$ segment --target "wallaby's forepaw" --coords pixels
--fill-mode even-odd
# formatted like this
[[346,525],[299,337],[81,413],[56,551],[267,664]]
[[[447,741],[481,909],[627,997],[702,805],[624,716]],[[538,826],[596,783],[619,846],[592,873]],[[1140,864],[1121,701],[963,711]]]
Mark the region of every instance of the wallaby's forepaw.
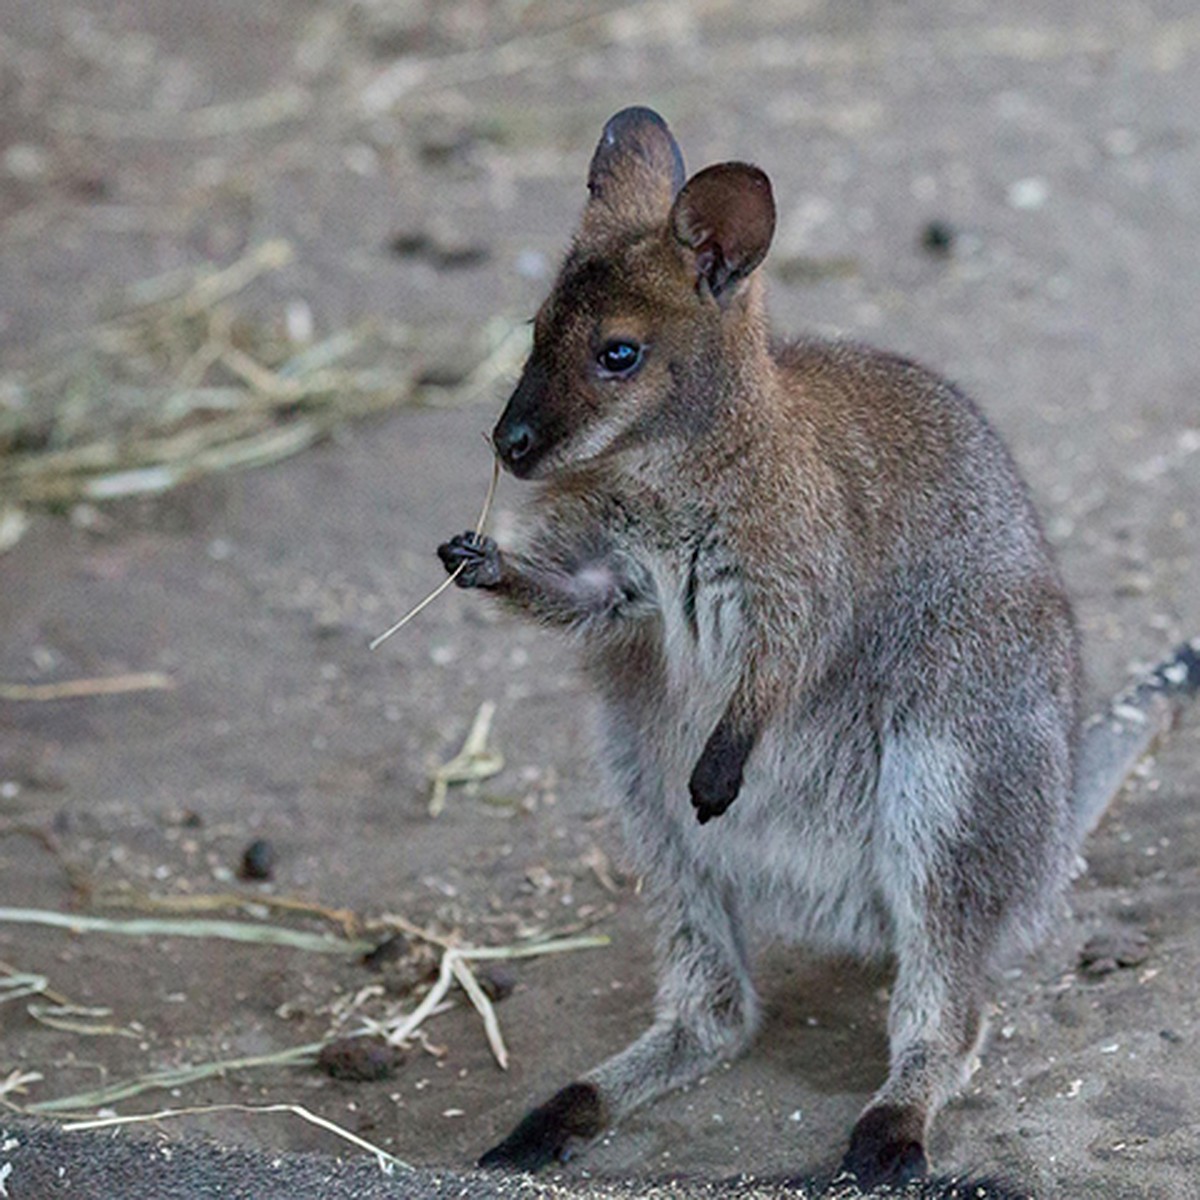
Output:
[[699,823],[703,824],[725,812],[738,796],[743,780],[743,770],[753,744],[753,737],[733,730],[722,721],[709,738],[689,780],[689,790]]
[[457,586],[465,588],[494,588],[499,584],[501,576],[500,552],[496,543],[491,537],[471,531],[467,531],[438,546],[437,553],[447,571],[452,572],[463,566],[456,579]]
[[481,1156],[478,1165],[483,1168],[533,1172],[567,1158],[574,1143],[590,1140],[602,1133],[607,1123],[599,1090],[591,1083],[572,1083],[562,1089],[544,1104],[530,1111],[504,1140]]
[[901,1186],[928,1173],[928,1164],[923,1145],[923,1120],[912,1109],[893,1105],[879,1105],[864,1112],[853,1129],[849,1147],[841,1165],[842,1172],[853,1176],[863,1190],[884,1185]]

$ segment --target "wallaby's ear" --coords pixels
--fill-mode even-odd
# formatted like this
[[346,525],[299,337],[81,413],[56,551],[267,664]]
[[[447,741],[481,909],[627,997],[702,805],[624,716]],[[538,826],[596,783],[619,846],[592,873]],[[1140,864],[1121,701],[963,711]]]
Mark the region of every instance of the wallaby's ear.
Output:
[[606,124],[592,159],[588,176],[589,202],[584,212],[583,230],[585,234],[600,234],[641,227],[650,228],[663,223],[686,177],[681,151],[663,118],[648,107],[629,107],[615,114]]
[[714,165],[697,173],[677,196],[670,217],[670,229],[675,239],[690,253],[697,276],[697,286],[704,287],[723,304],[736,293],[736,284],[750,274],[764,259],[774,233],[776,212],[769,178],[758,167],[737,162]]

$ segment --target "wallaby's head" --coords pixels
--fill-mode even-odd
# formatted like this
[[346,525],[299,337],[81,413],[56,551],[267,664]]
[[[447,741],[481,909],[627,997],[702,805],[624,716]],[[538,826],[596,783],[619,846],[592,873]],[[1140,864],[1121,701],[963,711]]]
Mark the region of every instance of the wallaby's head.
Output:
[[610,118],[593,157],[588,176],[589,197],[574,242],[553,289],[534,320],[534,346],[516,388],[492,435],[495,448],[505,466],[519,477],[548,477],[623,449],[705,425],[751,346],[761,343],[761,304],[751,278],[766,254],[774,230],[775,210],[769,180],[756,166],[728,162],[705,169],[686,181],[680,149],[662,118],[647,108],[629,108]]

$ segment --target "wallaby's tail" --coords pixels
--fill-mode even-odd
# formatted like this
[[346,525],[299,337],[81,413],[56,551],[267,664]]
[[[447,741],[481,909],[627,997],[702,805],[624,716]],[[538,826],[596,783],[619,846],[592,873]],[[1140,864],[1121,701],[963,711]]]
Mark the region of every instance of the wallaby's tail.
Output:
[[1105,711],[1091,718],[1084,727],[1079,748],[1075,786],[1077,846],[1095,828],[1134,766],[1161,733],[1168,729],[1182,704],[1200,694],[1200,636],[1178,647],[1174,654],[1147,673],[1138,683],[1118,696]]

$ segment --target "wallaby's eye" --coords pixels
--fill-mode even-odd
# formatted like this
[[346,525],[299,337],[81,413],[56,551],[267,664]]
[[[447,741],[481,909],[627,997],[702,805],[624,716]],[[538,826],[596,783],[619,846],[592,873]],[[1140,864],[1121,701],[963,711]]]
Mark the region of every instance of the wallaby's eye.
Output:
[[643,356],[643,347],[637,342],[620,339],[609,341],[598,354],[597,361],[604,375],[616,377],[625,377],[630,375],[640,366]]

